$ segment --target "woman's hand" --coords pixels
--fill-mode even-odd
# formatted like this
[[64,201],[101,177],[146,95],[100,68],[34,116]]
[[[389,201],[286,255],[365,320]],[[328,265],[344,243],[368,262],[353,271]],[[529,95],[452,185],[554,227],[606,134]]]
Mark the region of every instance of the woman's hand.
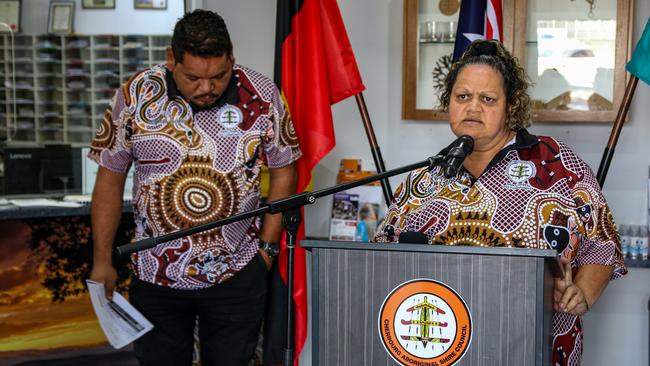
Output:
[[589,309],[589,305],[582,289],[573,282],[572,268],[570,260],[563,258],[560,260],[564,270],[564,274],[563,278],[555,278],[554,299],[554,310],[557,312],[562,312],[581,316],[587,313]]

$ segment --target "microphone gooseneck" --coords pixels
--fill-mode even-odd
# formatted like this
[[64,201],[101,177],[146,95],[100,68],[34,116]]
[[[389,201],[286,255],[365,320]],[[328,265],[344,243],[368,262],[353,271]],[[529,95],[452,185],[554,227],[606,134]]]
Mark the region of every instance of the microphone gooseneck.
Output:
[[474,142],[473,138],[467,135],[464,135],[453,141],[442,163],[443,173],[446,179],[455,177],[457,174],[467,156],[473,151],[474,146]]

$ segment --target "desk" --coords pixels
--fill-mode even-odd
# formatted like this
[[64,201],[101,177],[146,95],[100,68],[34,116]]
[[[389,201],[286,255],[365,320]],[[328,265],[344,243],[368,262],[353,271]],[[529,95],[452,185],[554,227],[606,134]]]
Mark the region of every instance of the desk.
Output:
[[[77,216],[90,216],[90,204],[88,203],[80,207],[71,208],[69,207],[44,206],[36,207],[0,206],[0,220],[11,220],[32,219]],[[128,214],[126,213],[132,214],[132,206],[130,201],[125,201],[123,204],[123,213]]]

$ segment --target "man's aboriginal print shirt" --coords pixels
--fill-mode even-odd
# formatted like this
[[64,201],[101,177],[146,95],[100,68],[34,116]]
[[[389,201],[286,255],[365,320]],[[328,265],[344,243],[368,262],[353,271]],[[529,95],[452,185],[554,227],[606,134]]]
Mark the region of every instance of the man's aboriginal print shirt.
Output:
[[[591,169],[565,145],[549,137],[531,135],[525,130],[520,130],[514,142],[499,152],[480,177],[476,179],[463,169],[455,178],[446,179],[438,167],[432,169],[424,168],[411,172],[396,190],[393,201],[374,239],[378,242],[395,242],[401,232],[425,232],[431,244],[554,249],[561,255],[572,260],[574,271],[587,263],[614,266],[613,279],[624,275],[626,271],[620,251],[619,237],[609,208]],[[579,365],[582,351],[582,325],[579,317],[564,313],[555,313],[553,321],[553,365]]]
[[[89,156],[101,166],[114,172],[125,173],[134,164],[133,206],[135,225],[135,240],[162,235],[211,222],[259,207],[260,197],[260,170],[263,165],[273,168],[284,167],[296,161],[301,155],[293,125],[276,87],[270,79],[246,67],[236,65],[229,85],[214,107],[206,110],[193,110],[193,106],[184,99],[175,86],[172,75],[162,64],[137,73],[117,91],[95,136]],[[244,267],[258,253],[258,240],[261,218],[242,221],[162,244],[151,249],[135,253],[131,257],[132,269],[140,280],[178,289],[193,289],[204,288],[224,281]]]

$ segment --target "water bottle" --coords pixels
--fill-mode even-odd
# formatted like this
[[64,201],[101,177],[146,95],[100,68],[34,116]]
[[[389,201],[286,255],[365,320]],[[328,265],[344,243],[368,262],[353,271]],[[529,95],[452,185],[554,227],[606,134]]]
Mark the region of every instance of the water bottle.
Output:
[[364,221],[360,220],[357,225],[355,237],[355,241],[367,242],[369,241],[367,225]]
[[639,252],[638,254],[641,260],[647,260],[648,258],[648,240],[649,242],[648,233],[648,227],[646,226],[640,226],[640,232],[639,243],[638,248]]
[[620,225],[620,228],[619,233],[620,239],[621,251],[623,258],[627,258],[629,255],[630,248],[631,244],[630,229],[630,225]]
[[630,259],[635,260],[639,257],[639,251],[641,239],[641,226],[635,225],[630,227],[632,228],[631,232],[629,256]]

